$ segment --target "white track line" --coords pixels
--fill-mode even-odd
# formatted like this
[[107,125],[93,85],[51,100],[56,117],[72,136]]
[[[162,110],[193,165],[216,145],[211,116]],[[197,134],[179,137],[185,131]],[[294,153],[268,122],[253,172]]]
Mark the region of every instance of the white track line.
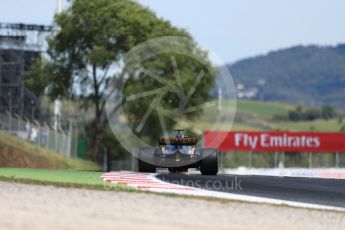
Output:
[[345,179],[345,169],[339,168],[313,168],[309,169],[303,168],[257,168],[253,169],[241,167],[236,169],[224,169],[224,174],[247,175],[255,175],[270,176],[289,177],[293,177],[314,178],[337,179]]
[[281,200],[282,199],[267,198],[254,196],[235,194],[208,190],[179,185],[168,183],[157,178],[158,173],[142,173],[123,171],[118,172],[112,172],[106,173],[101,176],[101,179],[108,182],[118,184],[124,184],[131,187],[142,190],[160,193],[171,193],[176,194],[203,197],[209,197],[248,202],[279,205],[284,205],[294,207],[300,207],[304,208],[325,210],[334,211],[340,211],[344,212],[345,208],[314,204],[300,202]]

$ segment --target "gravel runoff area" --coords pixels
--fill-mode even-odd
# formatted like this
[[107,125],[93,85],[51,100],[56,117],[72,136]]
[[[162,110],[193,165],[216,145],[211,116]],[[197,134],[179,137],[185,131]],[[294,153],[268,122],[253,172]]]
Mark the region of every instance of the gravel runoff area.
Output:
[[44,186],[20,184],[16,183],[0,182],[0,229],[133,229],[137,230],[156,229],[273,229],[345,229],[345,213],[315,210],[258,204],[223,201],[211,201],[199,199],[191,199],[180,197],[173,197],[142,193],[130,192],[102,191],[68,188],[59,188],[51,186]]

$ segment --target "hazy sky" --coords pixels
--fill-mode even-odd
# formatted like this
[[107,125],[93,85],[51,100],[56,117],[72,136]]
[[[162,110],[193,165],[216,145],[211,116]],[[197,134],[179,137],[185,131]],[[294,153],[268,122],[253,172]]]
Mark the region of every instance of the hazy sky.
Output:
[[[345,0],[339,0],[225,0],[137,0],[157,13],[157,15],[171,21],[174,25],[185,28],[204,46],[211,49],[226,62],[231,62],[246,57],[264,53],[268,51],[300,44],[310,44],[331,45],[339,43],[345,43]],[[0,0],[0,22],[15,22],[49,24],[52,20],[56,7],[56,0]]]

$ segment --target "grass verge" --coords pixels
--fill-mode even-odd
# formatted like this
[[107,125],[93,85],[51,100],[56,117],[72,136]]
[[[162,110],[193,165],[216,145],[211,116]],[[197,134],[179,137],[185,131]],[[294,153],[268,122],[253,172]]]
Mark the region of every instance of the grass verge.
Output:
[[60,155],[48,149],[37,146],[29,143],[14,136],[9,135],[5,133],[0,133],[0,166],[7,167],[40,168],[56,168],[67,169],[90,170],[100,170],[99,166],[93,162],[85,160],[70,158]]
[[62,187],[85,188],[91,189],[108,190],[130,191],[134,190],[134,189],[124,185],[111,184],[104,181],[100,179],[102,172],[92,171],[65,170],[39,169],[8,168],[7,168],[0,168],[0,180],[30,184],[48,185],[52,185]]

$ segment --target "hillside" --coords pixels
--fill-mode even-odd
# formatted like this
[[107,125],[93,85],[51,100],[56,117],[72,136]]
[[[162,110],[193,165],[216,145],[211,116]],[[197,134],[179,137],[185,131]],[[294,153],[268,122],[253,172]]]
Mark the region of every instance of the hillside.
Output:
[[334,47],[330,46],[298,46],[271,52],[265,55],[250,58],[242,60],[228,66],[237,84],[240,83],[244,85],[245,89],[256,88],[258,91],[257,98],[267,100],[302,104],[312,106],[318,106],[328,104],[341,108],[345,108],[344,100],[345,96],[345,43]]
[[43,148],[33,145],[15,137],[4,133],[0,133],[0,167],[33,168],[65,169],[95,170],[98,170],[99,168],[96,164],[90,161],[68,158],[60,155],[47,149]]
[[278,115],[282,115],[287,114],[289,110],[293,110],[294,106],[290,104],[284,103],[269,102],[249,100],[237,100],[237,115],[232,129],[241,130],[241,126],[248,126],[255,129],[260,130],[277,130],[304,131],[309,131],[312,129],[315,131],[339,131],[345,123],[342,119],[341,121],[337,118],[326,120],[322,119],[318,119],[311,121],[287,121],[275,120],[274,117]]
[[[287,115],[290,110],[294,110],[295,106],[291,104],[285,103],[269,102],[265,101],[247,100],[242,99],[237,101],[236,117],[233,124],[222,124],[221,126],[223,131],[232,130],[242,131],[255,130],[279,130],[302,131],[308,131],[312,130],[317,131],[339,131],[345,124],[345,119],[336,118],[327,120],[322,119],[318,119],[311,121],[299,121],[277,120],[274,118],[278,115]],[[204,130],[208,130],[212,129],[214,118],[214,111],[210,111],[206,110],[201,120],[194,121],[195,125],[196,126]],[[342,113],[338,115],[344,116],[344,114]]]

